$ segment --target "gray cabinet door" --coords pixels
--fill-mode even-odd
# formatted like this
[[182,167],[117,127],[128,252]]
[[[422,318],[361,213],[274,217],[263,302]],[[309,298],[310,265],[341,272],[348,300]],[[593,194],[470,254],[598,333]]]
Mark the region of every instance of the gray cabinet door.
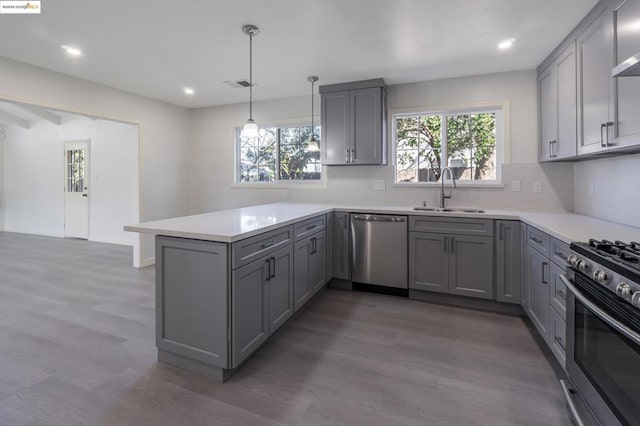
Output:
[[527,239],[527,225],[523,223],[520,223],[520,231],[521,245],[520,247],[522,256],[521,269],[522,290],[521,293],[522,298],[521,301],[521,306],[525,312],[528,312],[528,306],[530,282],[528,272],[528,263],[527,246],[528,248]]
[[564,320],[566,316],[566,294],[567,290],[566,287],[560,278],[564,271],[563,269],[551,262],[550,277],[549,296],[551,305]]
[[558,136],[557,143],[552,145],[552,150],[551,154],[553,159],[560,159],[564,158],[575,157],[577,153],[577,87],[575,43],[569,46],[559,57],[556,64],[557,70],[558,91],[557,95],[558,103]]
[[322,156],[322,163],[325,165],[337,165],[346,164],[349,157],[348,149],[351,149],[350,142],[349,119],[350,121],[349,95],[349,91],[322,93],[321,100],[321,117],[322,139],[320,144]]
[[453,294],[469,296],[477,298],[493,299],[493,289],[494,285],[493,274],[493,238],[462,235],[449,235],[449,292]]
[[156,317],[157,348],[164,350],[214,366],[226,369],[228,365],[228,249],[227,244],[158,236],[156,242]]
[[309,266],[309,287],[312,295],[316,293],[323,288],[327,281],[326,278],[326,232],[324,231],[315,234],[312,238],[312,249],[310,253]]
[[409,232],[409,288],[421,290],[440,292],[449,293],[449,258],[447,244],[448,238],[445,234],[418,232]]
[[522,273],[521,269],[522,261],[522,246],[520,226],[520,221],[508,221],[500,220],[495,222],[497,227],[496,244],[496,301],[519,304],[522,302]]
[[547,258],[532,247],[528,245],[527,250],[527,272],[529,280],[529,291],[528,314],[534,324],[544,339],[548,341],[549,309],[549,262]]
[[614,119],[613,91],[614,79],[610,76],[614,64],[612,35],[613,29],[613,13],[607,8],[588,26],[578,38],[577,42],[578,54],[578,124],[578,154],[587,154],[596,152],[606,149],[607,133],[609,133],[609,139],[612,143],[613,129],[606,123],[612,123]]
[[269,268],[270,275],[267,279],[268,295],[268,303],[267,307],[269,315],[269,335],[273,334],[282,325],[294,314],[294,291],[293,287],[294,279],[294,264],[293,247],[289,246],[274,253],[269,259],[270,263]]
[[549,316],[549,331],[548,344],[550,348],[563,368],[566,369],[566,324],[565,319],[560,316],[556,311],[552,309]]
[[331,230],[332,234],[332,249],[331,253],[332,273],[332,278],[347,280],[351,280],[350,237],[350,215],[346,212],[333,212],[334,222]]
[[237,367],[256,349],[268,338],[269,334],[268,288],[266,279],[270,276],[270,257],[265,257],[233,271],[232,276],[232,352],[233,368]]
[[[640,98],[640,77],[625,77],[614,79],[617,86],[617,134],[616,147],[624,147],[640,145]],[[636,28],[640,19],[640,1],[625,1],[619,0],[620,5],[614,12],[614,22],[616,26],[614,33],[615,50],[616,54],[615,65],[619,64],[640,51],[640,42],[638,32],[629,29]]]
[[296,311],[304,305],[308,301],[311,296],[310,278],[310,265],[312,246],[311,237],[309,237],[294,243],[294,310]]
[[553,144],[557,143],[558,137],[558,94],[557,69],[554,63],[538,77],[538,87],[539,128],[540,135],[539,148],[539,161],[547,161],[552,158]]
[[382,164],[383,160],[382,145],[382,122],[383,118],[382,97],[383,89],[376,87],[350,91],[350,123],[351,123],[349,148],[352,150],[351,155],[352,163],[357,164]]

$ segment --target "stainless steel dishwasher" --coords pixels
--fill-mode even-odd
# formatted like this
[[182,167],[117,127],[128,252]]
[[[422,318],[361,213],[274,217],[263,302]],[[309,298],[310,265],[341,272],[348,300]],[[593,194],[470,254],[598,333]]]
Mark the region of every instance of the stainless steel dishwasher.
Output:
[[352,261],[352,280],[354,289],[369,290],[408,296],[408,259],[407,255],[408,247],[407,237],[408,239],[407,216],[401,216],[358,214],[351,214]]

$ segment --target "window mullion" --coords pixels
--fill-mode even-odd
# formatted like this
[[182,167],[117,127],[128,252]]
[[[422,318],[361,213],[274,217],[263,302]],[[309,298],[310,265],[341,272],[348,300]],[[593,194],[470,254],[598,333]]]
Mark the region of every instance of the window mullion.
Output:
[[275,166],[276,170],[275,177],[275,183],[279,183],[281,170],[280,169],[280,149],[281,133],[281,129],[278,127],[276,132],[277,136],[276,140],[275,159]]
[[441,117],[441,169],[447,166],[448,151],[447,146],[448,141],[447,136],[447,117],[449,116],[443,114]]

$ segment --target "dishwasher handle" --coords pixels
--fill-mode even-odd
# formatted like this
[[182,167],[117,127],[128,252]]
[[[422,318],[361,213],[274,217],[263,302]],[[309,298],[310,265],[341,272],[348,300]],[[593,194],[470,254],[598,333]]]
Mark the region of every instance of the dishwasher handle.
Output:
[[405,222],[407,217],[397,216],[386,216],[364,215],[351,215],[352,220],[360,221],[373,222]]

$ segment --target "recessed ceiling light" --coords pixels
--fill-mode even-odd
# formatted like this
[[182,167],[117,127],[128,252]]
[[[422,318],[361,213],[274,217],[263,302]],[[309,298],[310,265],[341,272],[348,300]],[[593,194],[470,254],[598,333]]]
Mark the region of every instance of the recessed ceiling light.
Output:
[[79,49],[75,47],[66,45],[62,45],[61,47],[69,56],[78,57],[82,55],[82,51]]
[[511,38],[503,41],[498,44],[498,48],[502,50],[508,49],[511,48],[516,40],[515,38]]
[[195,92],[193,88],[188,87],[184,87],[183,90],[186,95],[193,95]]

